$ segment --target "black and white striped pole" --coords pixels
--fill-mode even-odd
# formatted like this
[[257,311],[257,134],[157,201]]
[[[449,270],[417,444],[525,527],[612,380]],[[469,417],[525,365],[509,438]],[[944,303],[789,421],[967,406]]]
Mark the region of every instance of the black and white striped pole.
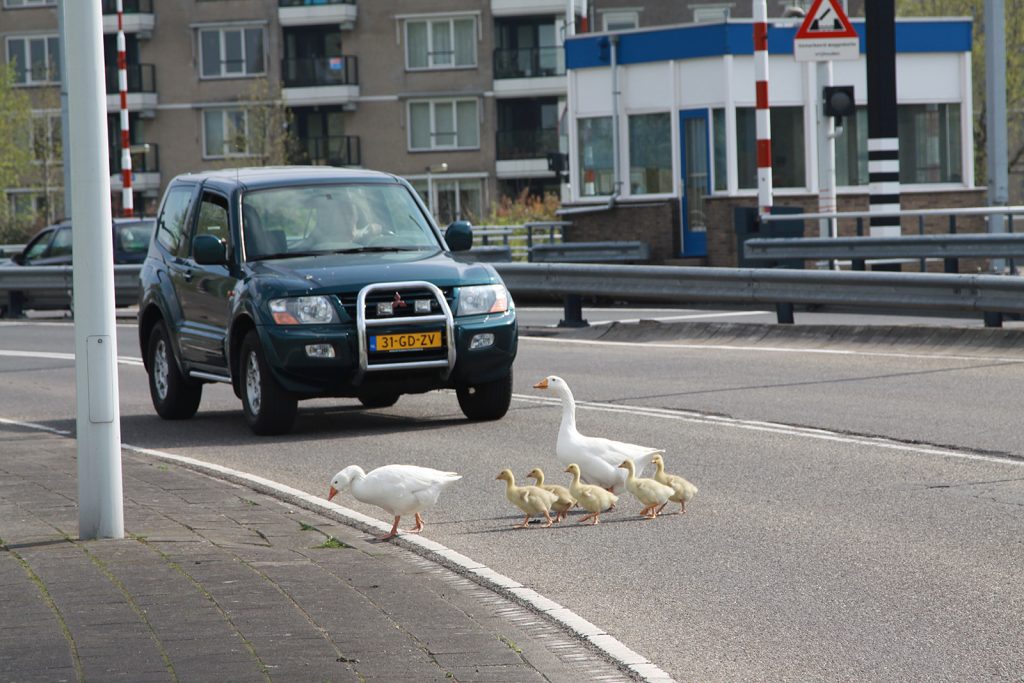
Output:
[[[898,114],[896,90],[895,37],[895,0],[871,0],[865,4],[868,124],[869,213],[900,211]],[[870,235],[875,236],[895,236],[900,234],[900,216],[872,216],[870,218]]]

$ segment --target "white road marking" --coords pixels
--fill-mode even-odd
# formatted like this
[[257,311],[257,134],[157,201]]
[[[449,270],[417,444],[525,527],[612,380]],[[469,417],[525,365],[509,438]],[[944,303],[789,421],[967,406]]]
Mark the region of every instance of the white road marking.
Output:
[[948,354],[933,353],[879,352],[846,349],[827,349],[800,347],[789,348],[785,347],[773,347],[760,345],[752,346],[733,344],[693,344],[658,342],[632,342],[568,339],[553,337],[537,337],[520,335],[518,340],[522,341],[577,345],[636,347],[646,349],[692,350],[690,351],[709,350],[776,353],[794,354],[799,353],[850,356],[855,357],[878,357],[933,360],[966,360],[971,361],[982,360],[1015,363],[1024,362],[1024,357],[1000,357],[988,355]]
[[[4,350],[0,349],[0,357],[10,357],[31,358],[74,361],[76,357],[75,354],[58,352],[21,351],[15,350]],[[141,358],[125,356],[119,356],[118,359],[119,364],[138,366],[143,366],[144,364]]]

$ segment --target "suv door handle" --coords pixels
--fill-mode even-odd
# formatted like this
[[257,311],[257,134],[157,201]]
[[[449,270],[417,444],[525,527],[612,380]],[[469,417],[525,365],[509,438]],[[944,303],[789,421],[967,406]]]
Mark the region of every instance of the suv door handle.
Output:
[[187,268],[182,271],[182,277],[185,282],[191,282],[193,278],[193,272],[191,268]]

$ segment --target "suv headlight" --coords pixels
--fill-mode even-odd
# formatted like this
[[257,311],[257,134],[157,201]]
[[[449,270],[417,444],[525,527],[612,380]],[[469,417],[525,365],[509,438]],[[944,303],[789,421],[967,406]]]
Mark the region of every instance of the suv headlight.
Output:
[[504,285],[494,284],[463,287],[460,288],[456,316],[490,313],[500,313],[509,310],[511,303],[511,298]]
[[337,322],[337,316],[334,308],[328,298],[324,296],[305,296],[300,297],[276,299],[269,302],[269,307],[273,320],[280,325],[313,324],[323,324]]

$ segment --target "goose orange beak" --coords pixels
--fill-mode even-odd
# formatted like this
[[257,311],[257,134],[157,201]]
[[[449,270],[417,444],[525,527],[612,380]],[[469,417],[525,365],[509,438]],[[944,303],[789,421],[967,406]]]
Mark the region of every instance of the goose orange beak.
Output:
[[330,501],[338,494],[338,490],[332,486],[331,486],[328,493],[327,500]]
[[533,388],[540,389],[548,389],[548,381],[546,377],[534,385],[533,384]]

